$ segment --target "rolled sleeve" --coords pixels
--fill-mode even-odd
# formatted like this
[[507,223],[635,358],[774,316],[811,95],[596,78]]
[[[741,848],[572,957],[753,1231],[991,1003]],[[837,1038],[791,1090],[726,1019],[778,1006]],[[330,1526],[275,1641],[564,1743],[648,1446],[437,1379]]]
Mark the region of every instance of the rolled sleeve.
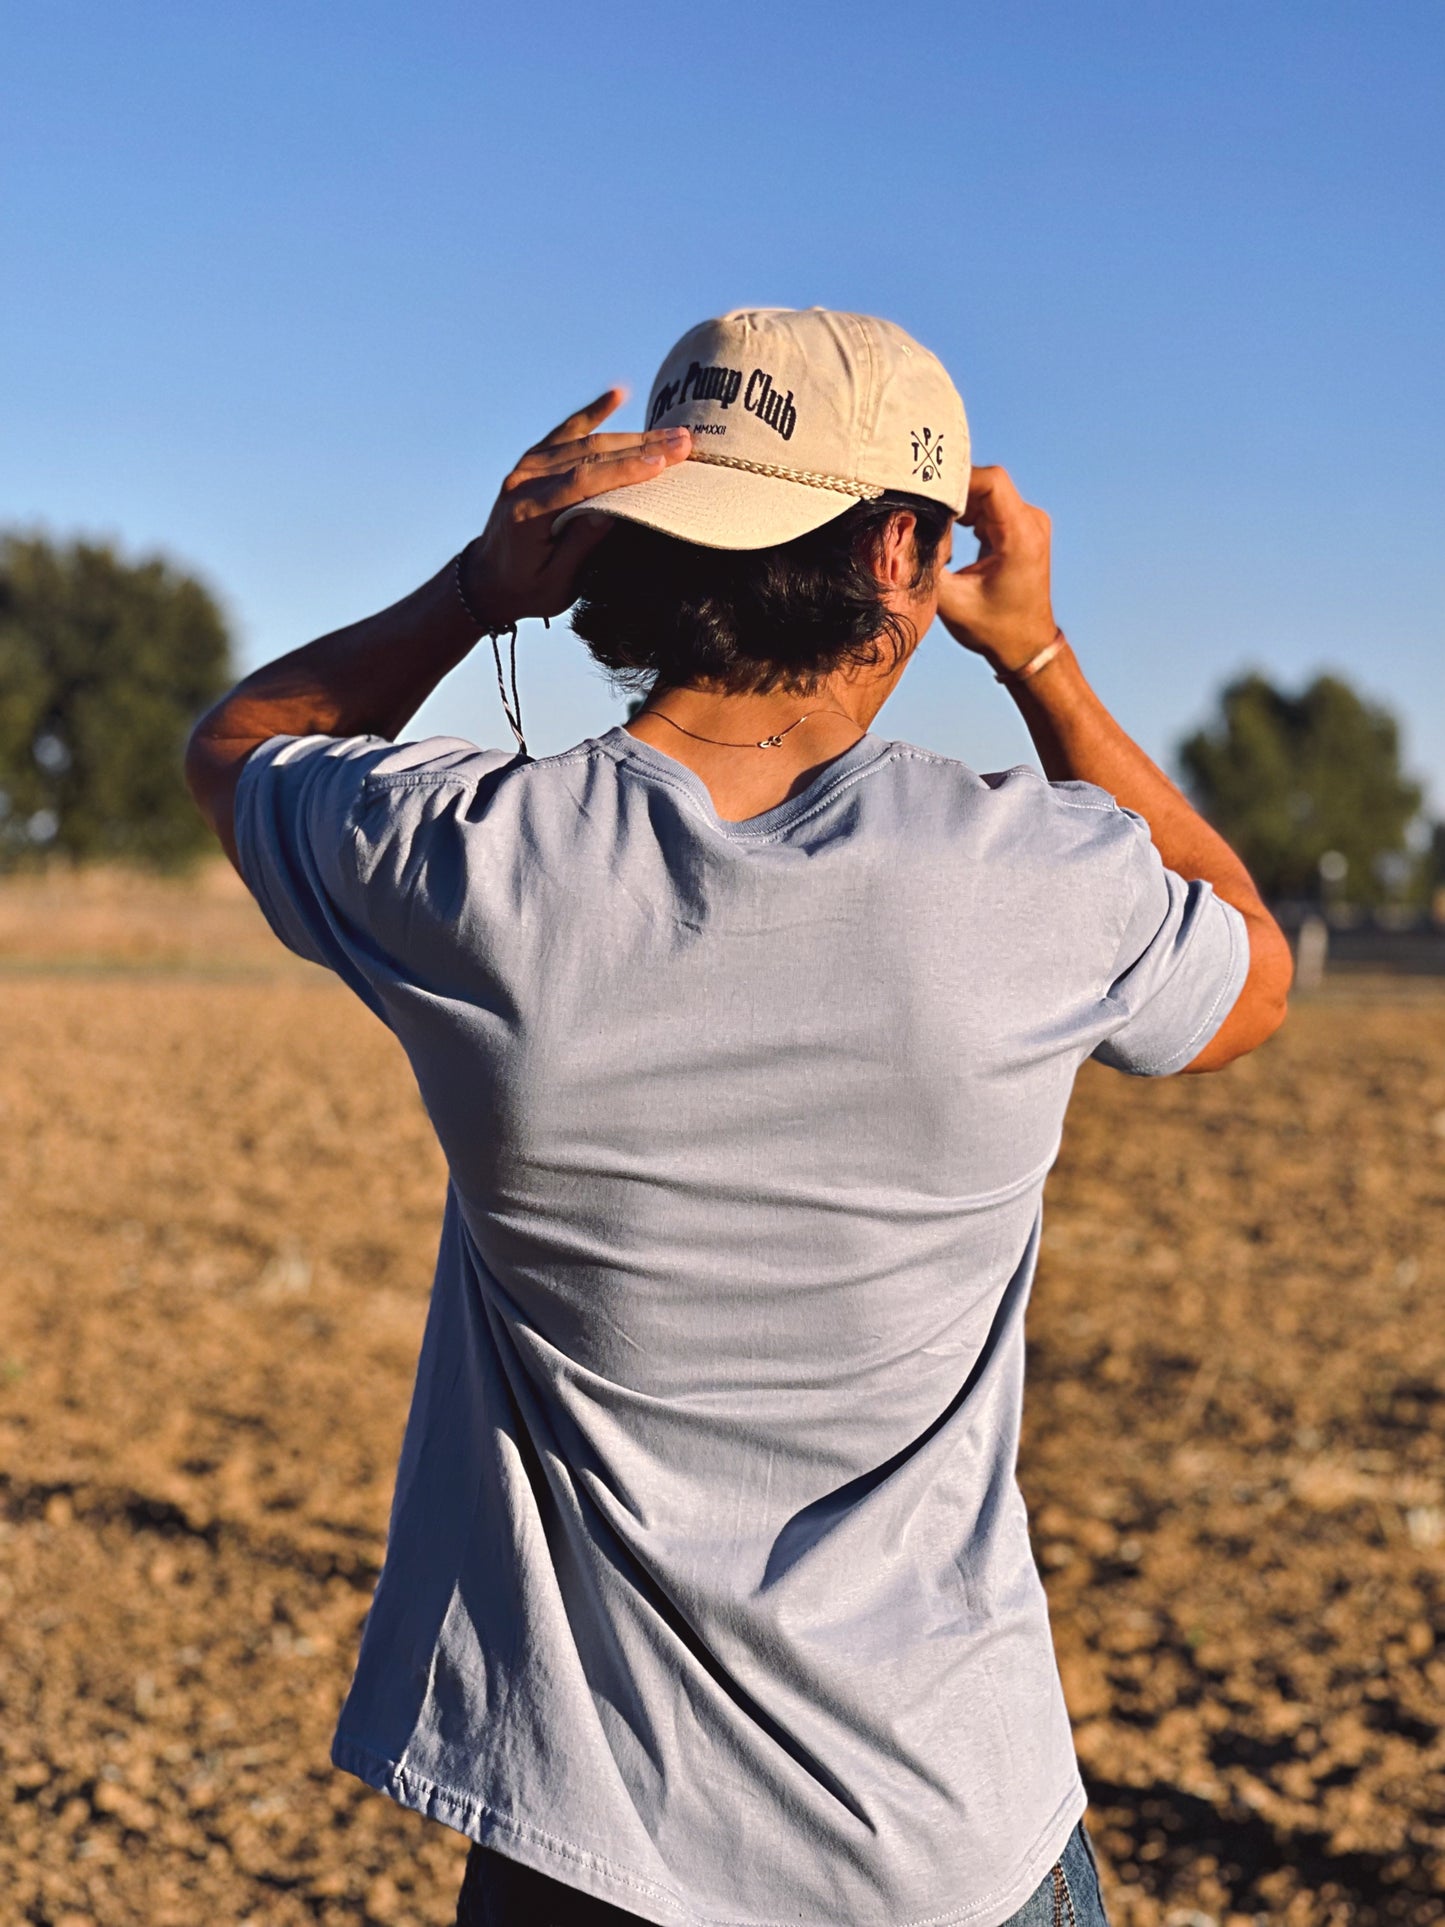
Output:
[[1241,913],[1221,899],[1207,880],[1187,880],[1165,866],[1154,846],[1146,823],[1132,811],[1119,811],[1131,826],[1125,866],[1126,916],[1113,974],[1098,1015],[1104,1034],[1091,1054],[1099,1061],[1126,1074],[1157,1077],[1175,1073],[1194,1060],[1219,1030],[1244,987],[1250,964],[1248,929]]

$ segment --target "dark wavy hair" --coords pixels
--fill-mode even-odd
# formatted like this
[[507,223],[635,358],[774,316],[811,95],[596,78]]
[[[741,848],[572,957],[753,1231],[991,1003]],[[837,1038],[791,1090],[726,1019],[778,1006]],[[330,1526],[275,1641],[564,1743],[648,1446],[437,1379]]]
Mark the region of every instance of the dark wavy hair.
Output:
[[894,663],[916,642],[908,623],[886,607],[872,564],[892,516],[907,510],[916,517],[914,589],[931,581],[938,549],[954,517],[946,505],[892,491],[871,502],[856,503],[823,526],[790,542],[754,550],[724,550],[693,544],[621,518],[583,564],[571,626],[618,687],[639,691],[702,684],[732,693],[809,693],[819,680],[848,664],[876,664],[889,649]]

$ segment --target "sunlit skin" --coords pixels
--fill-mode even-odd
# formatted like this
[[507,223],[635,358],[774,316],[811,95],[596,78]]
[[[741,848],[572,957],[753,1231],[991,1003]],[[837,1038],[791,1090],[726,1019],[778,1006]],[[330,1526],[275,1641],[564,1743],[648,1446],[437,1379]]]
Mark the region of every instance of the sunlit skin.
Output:
[[[570,608],[580,563],[611,526],[601,516],[583,516],[553,536],[555,516],[606,491],[652,479],[691,453],[687,430],[603,434],[600,427],[626,397],[615,387],[569,417],[525,454],[505,480],[484,529],[463,551],[464,608],[451,564],[391,608],[293,651],[245,679],[198,723],[187,753],[187,779],[198,804],[234,863],[234,797],[240,770],[257,745],[278,734],[397,737],[430,693],[486,631]],[[872,667],[853,667],[822,679],[805,697],[779,689],[762,695],[676,687],[656,692],[628,729],[697,774],[727,821],[752,817],[796,792],[872,725],[937,614],[950,635],[1008,679],[1058,636],[1051,602],[1049,517],[1023,501],[1004,469],[975,468],[962,522],[979,542],[977,559],[951,571],[947,539],[923,588],[915,588],[915,517],[902,511],[889,524],[872,562],[885,604],[904,620],[913,647]],[[1164,863],[1186,877],[1205,879],[1246,918],[1250,947],[1249,978],[1226,1022],[1188,1069],[1215,1070],[1265,1041],[1283,1020],[1292,973],[1290,948],[1237,856],[1108,713],[1067,646],[1026,682],[1008,682],[1049,778],[1092,781],[1145,819]],[[808,718],[773,749],[751,747],[808,712]],[[700,742],[663,722],[662,713],[686,729],[736,747]]]

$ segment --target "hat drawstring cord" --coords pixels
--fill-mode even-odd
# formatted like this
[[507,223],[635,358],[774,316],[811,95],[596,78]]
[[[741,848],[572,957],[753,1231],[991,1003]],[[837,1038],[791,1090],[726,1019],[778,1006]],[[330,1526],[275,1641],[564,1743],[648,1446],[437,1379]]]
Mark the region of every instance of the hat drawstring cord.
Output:
[[[465,592],[462,575],[462,564],[469,544],[452,559],[452,576],[458,598],[467,615],[491,640],[503,710],[521,755],[532,761],[523,731],[516,662],[517,626],[515,622],[493,629],[485,628],[472,609]],[[500,637],[505,633],[509,635],[509,659],[511,691],[509,695],[501,658]],[[550,618],[542,616],[544,627],[550,628]]]
[[[530,760],[530,755],[523,730],[516,667],[517,627],[514,623],[507,626],[509,637],[509,660],[511,691],[509,695],[503,672],[500,644],[501,630],[488,632],[492,643],[501,700],[505,716],[518,745],[519,753]],[[550,628],[549,620],[543,617],[544,624]]]

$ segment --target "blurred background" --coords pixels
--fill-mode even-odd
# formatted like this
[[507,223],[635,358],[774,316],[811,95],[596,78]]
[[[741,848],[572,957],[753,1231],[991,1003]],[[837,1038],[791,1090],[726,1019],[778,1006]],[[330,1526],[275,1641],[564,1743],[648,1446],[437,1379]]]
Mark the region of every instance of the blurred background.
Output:
[[[156,763],[192,708],[225,677],[396,599],[479,529],[501,475],[540,431],[611,381],[629,383],[633,424],[664,349],[694,319],[743,304],[832,305],[894,316],[942,356],[966,395],[979,459],[1004,463],[1057,523],[1057,607],[1102,694],[1149,751],[1218,811],[1274,895],[1421,906],[1443,873],[1427,845],[1445,802],[1445,655],[1442,651],[1441,18],[1438,4],[1302,5],[919,7],[893,20],[853,6],[742,7],[685,21],[664,6],[488,13],[462,5],[98,5],[61,0],[14,17],[3,80],[4,410],[0,761],[6,862],[46,849],[170,856],[187,834],[159,828]],[[888,709],[887,730],[988,769],[1032,754],[1007,696],[937,630]],[[624,708],[567,630],[529,626],[522,653],[528,729],[544,754],[611,726]],[[416,729],[507,740],[485,650],[429,702]],[[169,584],[131,573],[157,555],[206,586],[216,606],[156,621]]]
[[[331,1775],[324,1748],[377,1562],[443,1182],[400,1059],[337,989],[283,955],[206,839],[178,777],[189,722],[237,673],[407,593],[475,533],[515,456],[569,409],[620,380],[636,425],[655,366],[686,325],[738,305],[829,305],[891,316],[940,354],[966,397],[978,460],[1003,463],[1055,519],[1057,610],[1103,699],[1233,840],[1297,940],[1302,994],[1280,1040],[1227,1075],[1141,1090],[1087,1069],[1056,1181],[1034,1316],[1035,1391],[1024,1471],[1116,1914],[1136,1925],[1444,1919],[1444,1373],[1438,1317],[1445,1138],[1445,401],[1441,347],[1445,13],[1436,0],[962,5],[669,8],[247,0],[227,8],[57,0],[6,9],[0,96],[0,1219],[12,1291],[0,1307],[1,1709],[13,1824],[1,1871],[18,1921],[61,1924],[450,1920],[458,1844]],[[1026,733],[986,668],[933,631],[879,727],[986,769],[1033,759]],[[621,721],[626,706],[563,624],[524,626],[519,657],[529,741],[545,754]],[[431,699],[412,731],[508,741],[486,648]]]

